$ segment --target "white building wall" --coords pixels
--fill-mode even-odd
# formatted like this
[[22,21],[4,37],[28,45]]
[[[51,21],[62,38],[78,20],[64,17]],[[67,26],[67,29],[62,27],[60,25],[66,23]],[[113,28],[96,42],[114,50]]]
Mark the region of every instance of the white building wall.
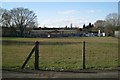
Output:
[[114,34],[114,36],[120,38],[120,31],[115,31]]

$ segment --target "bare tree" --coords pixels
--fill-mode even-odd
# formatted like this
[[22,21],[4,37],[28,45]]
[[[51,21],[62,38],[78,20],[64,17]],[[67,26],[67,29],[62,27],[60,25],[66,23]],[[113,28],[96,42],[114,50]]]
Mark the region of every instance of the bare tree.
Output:
[[9,27],[10,25],[11,17],[9,11],[5,9],[0,8],[0,26],[3,27]]
[[116,13],[111,13],[107,15],[106,18],[106,25],[117,26],[118,24],[118,14]]
[[114,36],[114,31],[119,29],[119,25],[120,27],[119,22],[118,14],[116,13],[111,13],[106,16],[105,29],[106,33],[107,32],[112,36]]
[[95,25],[94,29],[98,31],[99,30],[104,31],[105,23],[105,21],[103,20],[98,20],[93,24]]
[[11,35],[12,36],[14,34],[15,30],[12,26],[11,23],[11,18],[10,11],[6,10],[7,9],[0,8],[0,26],[2,30],[2,36],[6,36]]
[[[15,8],[10,11],[12,20],[11,23],[12,21],[12,25],[13,23],[15,27],[16,26],[19,30],[20,32],[20,36],[23,37],[25,35],[26,31],[30,29],[31,28],[35,27],[36,26],[37,26],[36,16],[37,17],[34,12],[29,10],[30,9],[24,8],[20,7],[22,8]],[[27,29],[28,27],[29,29]]]
[[0,26],[2,26],[3,18],[2,17],[4,13],[5,10],[1,8],[0,9]]

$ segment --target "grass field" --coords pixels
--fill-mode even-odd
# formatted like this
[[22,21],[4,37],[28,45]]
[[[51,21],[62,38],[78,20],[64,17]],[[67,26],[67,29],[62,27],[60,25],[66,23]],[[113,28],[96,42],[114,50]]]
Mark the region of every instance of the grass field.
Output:
[[[2,46],[2,67],[6,69],[19,69],[22,65],[24,61],[34,46],[34,44],[23,44],[23,42],[29,42],[34,43],[35,41],[39,41],[40,43],[40,48],[39,55],[40,53],[39,63],[40,61],[39,65],[40,69],[45,70],[77,70],[82,69],[82,42],[85,41],[86,41],[86,67],[89,69],[113,69],[118,67],[118,40],[117,38],[109,37],[82,37],[76,38],[78,37],[72,38],[11,38],[5,37],[7,38],[2,38],[3,43]],[[26,69],[33,69],[34,65],[34,55],[32,55],[32,57],[28,63],[26,67]],[[17,41],[20,44],[16,43],[13,43]],[[48,43],[46,44],[41,44],[43,43]],[[8,41],[9,42],[4,42],[4,41]],[[53,44],[48,44],[51,43]]]

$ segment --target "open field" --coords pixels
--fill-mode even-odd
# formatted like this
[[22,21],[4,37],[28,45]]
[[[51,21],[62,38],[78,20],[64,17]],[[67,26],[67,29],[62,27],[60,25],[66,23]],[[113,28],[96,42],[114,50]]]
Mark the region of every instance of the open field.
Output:
[[[5,69],[19,69],[22,65],[24,61],[34,46],[34,42],[39,40],[40,44],[40,53],[39,51],[40,56],[39,65],[40,69],[45,70],[77,70],[82,69],[82,42],[85,41],[86,41],[86,67],[89,69],[113,69],[118,67],[118,40],[117,38],[109,37],[88,37],[70,38],[9,38],[5,37],[7,38],[2,38],[3,43],[2,46],[2,59],[3,59],[2,63],[2,67]],[[32,57],[28,63],[26,67],[26,69],[33,69],[34,63],[34,55],[32,55]]]

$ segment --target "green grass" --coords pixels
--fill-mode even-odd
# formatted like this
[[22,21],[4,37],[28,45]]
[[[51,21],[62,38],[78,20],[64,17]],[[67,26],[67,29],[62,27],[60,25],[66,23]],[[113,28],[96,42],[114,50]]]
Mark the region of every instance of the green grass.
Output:
[[[97,69],[113,69],[118,67],[118,40],[117,38],[109,37],[89,37],[71,38],[11,38],[5,37],[7,38],[2,38],[3,42],[5,40],[11,41],[28,42],[33,42],[37,41],[42,42],[81,42],[85,40],[86,42],[86,67],[92,69],[90,68]],[[40,69],[47,70],[77,70],[82,69],[82,44],[80,43],[76,44],[65,44],[59,45],[61,44],[53,45],[40,45],[40,50],[39,52],[40,56],[39,61],[39,65]],[[2,64],[3,68],[14,69],[19,69],[22,65],[25,59],[28,55],[32,49],[34,45],[19,44],[3,44],[2,47],[2,60],[3,58]],[[25,68],[32,69],[33,69],[34,65],[34,54]]]

